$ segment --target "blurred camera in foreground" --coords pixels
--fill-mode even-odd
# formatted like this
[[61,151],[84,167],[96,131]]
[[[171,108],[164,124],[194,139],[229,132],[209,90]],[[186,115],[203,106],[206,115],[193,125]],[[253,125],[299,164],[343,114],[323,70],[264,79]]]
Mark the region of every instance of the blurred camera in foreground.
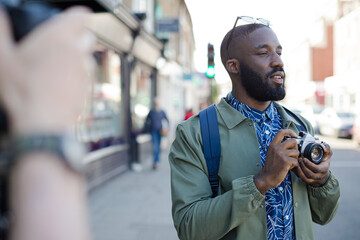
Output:
[[288,139],[294,139],[297,141],[298,149],[300,153],[299,157],[303,157],[308,159],[314,163],[317,164],[321,163],[324,157],[325,152],[323,147],[321,144],[322,142],[317,138],[309,134],[304,132],[300,132],[298,137],[295,137],[285,136],[283,141],[287,140]]

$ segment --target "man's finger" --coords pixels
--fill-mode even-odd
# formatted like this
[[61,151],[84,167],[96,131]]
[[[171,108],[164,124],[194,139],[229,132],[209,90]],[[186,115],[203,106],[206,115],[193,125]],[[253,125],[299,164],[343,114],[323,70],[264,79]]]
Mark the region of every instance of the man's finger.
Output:
[[70,8],[69,8],[62,13],[67,14],[84,14],[91,13],[91,10],[88,8],[84,6],[75,6]]
[[[295,139],[290,138],[290,139],[285,140],[283,143],[284,147],[287,149],[297,149],[298,151],[297,142]],[[299,151],[298,154],[299,156]]]
[[322,142],[321,145],[323,148],[325,152],[325,158],[327,159],[332,158],[330,157],[334,154],[333,153],[331,149],[330,145],[325,142]]
[[325,162],[323,160],[320,164],[316,164],[311,161],[310,160],[306,158],[302,158],[302,161],[303,163],[306,167],[308,169],[312,172],[315,173],[322,173],[328,171],[329,167],[329,161]]
[[281,143],[286,135],[287,136],[295,137],[297,136],[295,132],[289,129],[282,129],[280,130],[279,130],[277,134],[275,136],[272,142],[277,143]]
[[[9,18],[6,13],[4,8],[3,8],[0,3],[0,52],[1,56],[5,56],[6,59],[6,53],[9,51],[13,44],[13,40],[12,33],[10,26],[10,22]],[[3,59],[5,58],[0,58],[0,60]]]
[[310,180],[307,178],[302,170],[302,168],[300,166],[299,164],[299,166],[292,169],[292,170],[295,174],[295,175],[301,179],[306,183],[310,183]]
[[78,32],[80,29],[81,33],[90,19],[90,13],[91,13],[90,9],[89,9],[85,7],[76,6],[68,9],[61,14],[60,13],[59,17],[63,23],[67,25],[66,21],[67,22],[72,22],[73,24],[71,25],[72,31]]

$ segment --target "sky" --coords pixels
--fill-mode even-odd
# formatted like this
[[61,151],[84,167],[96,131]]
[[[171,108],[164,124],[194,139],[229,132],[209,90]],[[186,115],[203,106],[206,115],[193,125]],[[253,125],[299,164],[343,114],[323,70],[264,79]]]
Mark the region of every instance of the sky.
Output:
[[[300,1],[290,0],[212,0],[185,0],[192,18],[196,49],[194,58],[196,70],[200,72],[205,72],[207,67],[207,44],[210,43],[214,45],[215,53],[216,82],[220,83],[229,81],[228,76],[221,62],[219,51],[222,39],[228,31],[232,29],[237,16],[248,16],[265,18],[271,22],[271,26],[277,35],[280,42],[283,48],[283,58],[286,72],[286,55],[291,53],[291,49],[296,47],[302,37],[308,31],[309,27],[318,17],[325,10],[331,17],[335,14],[331,6],[337,2],[337,0],[302,0]],[[239,20],[238,25],[244,23]]]

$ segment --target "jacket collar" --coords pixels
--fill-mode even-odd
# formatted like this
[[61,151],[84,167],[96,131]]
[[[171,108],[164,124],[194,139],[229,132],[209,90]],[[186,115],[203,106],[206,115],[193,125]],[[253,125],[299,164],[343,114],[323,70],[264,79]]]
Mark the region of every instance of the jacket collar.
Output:
[[[222,98],[220,102],[216,105],[216,107],[220,115],[228,129],[232,129],[243,121],[247,119],[246,117],[226,102],[225,98]],[[291,124],[295,129],[295,125],[297,121],[287,114],[286,112],[281,105],[275,102],[273,102],[275,107],[279,113],[282,119],[283,124],[283,128],[288,128]]]
[[274,104],[282,119],[283,124],[283,128],[286,129],[290,127],[288,126],[293,126],[291,127],[296,128],[296,125],[301,125],[298,121],[291,116],[285,111],[284,107],[279,104],[275,102],[274,103]]
[[232,129],[233,128],[240,123],[246,119],[246,117],[230,105],[226,102],[225,98],[222,98],[221,100],[216,106],[220,115],[228,129]]

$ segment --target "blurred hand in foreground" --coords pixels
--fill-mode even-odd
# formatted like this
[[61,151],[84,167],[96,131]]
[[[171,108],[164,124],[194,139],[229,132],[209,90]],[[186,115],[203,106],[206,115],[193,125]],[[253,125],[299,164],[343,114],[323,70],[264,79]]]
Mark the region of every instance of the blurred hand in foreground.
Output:
[[9,21],[3,9],[0,9],[0,96],[9,118],[10,129],[13,133],[42,132],[61,132],[71,127],[83,107],[84,100],[87,95],[90,76],[93,76],[94,64],[92,53],[96,38],[84,27],[89,16],[89,11],[81,7],[74,7],[49,19],[34,29],[18,43],[14,42],[9,25]]

